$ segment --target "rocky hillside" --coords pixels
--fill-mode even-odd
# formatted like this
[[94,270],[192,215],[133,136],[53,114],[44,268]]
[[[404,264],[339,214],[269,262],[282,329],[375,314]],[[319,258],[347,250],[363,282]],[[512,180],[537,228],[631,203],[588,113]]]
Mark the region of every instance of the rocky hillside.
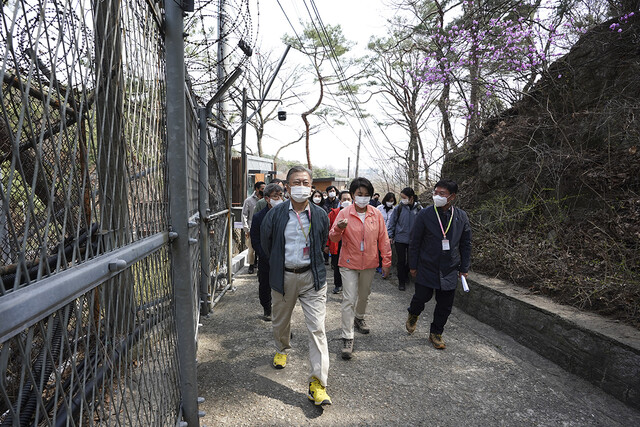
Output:
[[488,122],[465,146],[447,156],[441,175],[457,180],[461,185],[459,204],[469,211],[474,227],[474,255],[473,268],[477,271],[507,279],[538,292],[546,293],[563,302],[619,318],[640,327],[640,152],[640,13],[627,19],[614,19],[595,28],[584,35],[568,54],[553,64],[534,89],[511,108]]

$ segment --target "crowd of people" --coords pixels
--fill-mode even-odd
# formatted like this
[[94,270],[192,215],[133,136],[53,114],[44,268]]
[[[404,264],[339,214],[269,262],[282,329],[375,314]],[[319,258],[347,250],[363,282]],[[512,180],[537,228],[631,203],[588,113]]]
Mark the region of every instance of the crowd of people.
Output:
[[400,192],[399,204],[394,193],[390,192],[381,199],[368,178],[359,177],[351,181],[348,190],[339,191],[335,186],[328,186],[324,192],[313,187],[312,172],[300,165],[289,169],[285,181],[274,179],[267,185],[263,182],[256,182],[253,194],[245,200],[242,212],[242,221],[249,247],[248,261],[250,274],[258,269],[259,299],[263,309],[263,320],[272,322],[273,337],[276,349],[272,364],[277,369],[285,369],[290,348],[292,314],[296,302],[300,302],[309,335],[310,372],[308,398],[317,405],[327,405],[332,403],[326,389],[329,369],[329,355],[325,327],[327,296],[327,266],[331,264],[334,280],[333,294],[341,294],[341,357],[346,360],[352,359],[355,333],[370,334],[365,318],[372,283],[376,272],[386,279],[390,276],[394,246],[399,290],[404,291],[412,276],[415,282],[415,290],[409,306],[405,326],[408,333],[413,334],[426,303],[435,295],[436,302],[428,338],[435,349],[446,349],[442,334],[452,309],[458,278],[467,275],[470,266],[471,232],[468,216],[462,209],[452,207],[458,192],[458,185],[452,180],[439,180],[433,188],[433,204],[422,207],[413,188],[407,187]]

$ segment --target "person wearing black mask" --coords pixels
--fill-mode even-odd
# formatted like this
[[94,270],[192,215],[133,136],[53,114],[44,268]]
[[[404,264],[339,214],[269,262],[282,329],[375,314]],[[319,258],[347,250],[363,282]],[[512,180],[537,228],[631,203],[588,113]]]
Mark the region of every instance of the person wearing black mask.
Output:
[[408,250],[412,229],[416,218],[421,207],[417,201],[417,197],[414,191],[411,187],[406,187],[401,192],[400,204],[393,210],[387,228],[390,240],[396,246],[397,260],[397,270],[399,286],[399,291],[404,291],[409,280]]
[[375,193],[369,203],[372,206],[377,208],[381,203],[380,203],[379,199],[380,195],[379,193]]

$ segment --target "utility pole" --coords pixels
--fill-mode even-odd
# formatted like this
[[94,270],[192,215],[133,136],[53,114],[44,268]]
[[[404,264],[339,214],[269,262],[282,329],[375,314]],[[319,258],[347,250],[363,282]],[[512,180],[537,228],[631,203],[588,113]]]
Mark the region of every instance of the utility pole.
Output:
[[358,177],[359,163],[360,150],[361,142],[361,129],[359,132],[359,138],[357,150],[356,164],[355,167],[355,177]]

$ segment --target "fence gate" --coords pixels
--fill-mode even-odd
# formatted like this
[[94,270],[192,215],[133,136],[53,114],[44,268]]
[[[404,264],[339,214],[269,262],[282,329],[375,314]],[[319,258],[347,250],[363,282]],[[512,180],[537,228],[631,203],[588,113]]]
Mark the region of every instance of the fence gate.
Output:
[[[222,188],[222,183],[201,183],[201,141],[211,147],[211,137],[199,134],[199,110],[185,85],[181,7],[175,2],[160,3],[146,0],[3,0],[0,21],[0,69],[2,73],[0,131],[0,425],[136,425],[149,426],[176,425],[182,420],[197,426],[197,391],[195,371],[196,329],[200,307],[207,308],[230,259],[225,247],[228,214],[205,212],[199,187],[208,194]],[[214,236],[209,258],[201,262],[201,251],[209,245],[209,236]],[[200,220],[216,225],[217,231],[198,225]]]

